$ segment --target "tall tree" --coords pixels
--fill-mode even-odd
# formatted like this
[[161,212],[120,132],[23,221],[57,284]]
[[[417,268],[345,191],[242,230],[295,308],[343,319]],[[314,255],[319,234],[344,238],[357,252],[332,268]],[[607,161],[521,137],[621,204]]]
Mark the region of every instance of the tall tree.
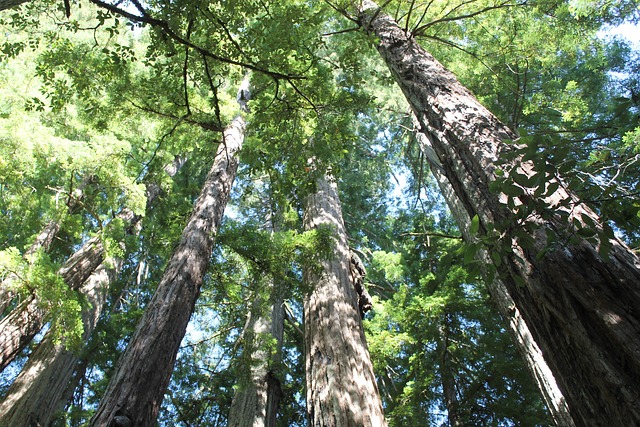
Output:
[[[0,370],[4,369],[26,345],[28,345],[45,324],[49,310],[46,305],[52,301],[43,301],[34,293],[21,302],[14,310],[0,322]],[[77,291],[103,261],[105,249],[99,238],[92,238],[85,243],[65,264],[59,271],[59,277],[49,278],[49,280],[56,281],[61,280],[70,292]]]
[[214,239],[229,196],[238,165],[238,152],[242,147],[246,125],[243,114],[247,112],[247,103],[249,99],[248,80],[247,76],[238,92],[237,99],[242,111],[226,128],[218,148],[215,159],[180,241],[167,266],[158,286],[123,355],[95,414],[91,421],[91,426],[151,426],[155,424],[165,390],[169,382],[180,343],[184,335],[209,264]]
[[235,427],[275,427],[277,414],[281,391],[280,381],[276,375],[277,365],[281,357],[284,327],[284,302],[280,292],[271,279],[266,279],[267,293],[259,289],[250,309],[242,335],[244,350],[241,365],[245,366],[245,371],[241,372],[237,384],[237,389],[230,409],[228,425]]
[[[77,349],[67,349],[65,343],[56,343],[52,333],[47,333],[36,349],[30,356],[25,366],[7,392],[0,406],[0,425],[49,425],[54,414],[64,406],[67,388],[79,360]],[[123,260],[111,258],[97,268],[79,290],[85,298],[82,318],[84,329],[82,338],[87,343],[97,323],[108,296],[109,286],[117,275]]]
[[[49,329],[28,360],[0,403],[0,425],[49,425],[56,412],[65,406],[67,398],[67,391],[75,370],[80,361],[79,345],[60,342]],[[97,325],[108,298],[111,287],[120,272],[123,262],[122,256],[107,256],[78,289],[82,299],[82,310],[81,314],[83,327],[82,342],[88,343]],[[138,229],[139,222],[143,217],[125,208],[118,216],[126,228],[125,233]],[[147,188],[147,207],[153,204],[162,192],[157,184],[149,184]],[[184,158],[176,157],[172,163],[164,167],[164,171],[172,178],[184,164]],[[120,242],[121,252],[124,253],[124,242]]]
[[[465,87],[373,2],[366,0],[359,3],[356,20],[363,29],[377,38],[376,46],[408,101],[420,124],[420,131],[428,137],[443,171],[468,215],[478,224],[472,228],[489,234],[497,227],[505,235],[498,241],[504,244],[503,249],[492,251],[492,262],[541,349],[565,396],[573,419],[578,425],[607,424],[614,420],[640,423],[640,413],[635,402],[640,401],[640,352],[640,321],[634,307],[640,307],[640,259],[602,225],[594,213],[561,185],[558,177],[548,177],[544,169],[525,160],[523,154],[513,155],[511,175],[516,182],[511,197],[493,190],[489,185],[497,179],[495,161],[515,148],[507,142],[515,139],[515,135],[476,100]],[[590,234],[585,228],[601,235],[596,244],[579,237]],[[529,221],[518,223],[518,215],[525,210]],[[553,237],[559,235],[557,246],[550,249]],[[599,247],[610,256],[600,256]]]
[[[488,289],[499,312],[507,324],[508,330],[531,376],[537,385],[546,404],[556,424],[562,426],[570,426],[575,425],[564,397],[553,374],[544,358],[539,346],[532,336],[530,328],[517,308],[512,296],[500,278],[494,278]],[[442,172],[442,167],[427,137],[423,133],[417,132],[416,137],[421,149],[430,158],[430,167],[434,177],[464,237],[467,242],[477,242],[477,237],[471,232],[472,220],[468,213],[460,202],[448,181]],[[478,257],[487,265],[492,262],[486,250],[479,250]]]
[[310,424],[315,427],[324,426],[387,426],[364,335],[358,303],[358,296],[352,278],[350,253],[335,181],[330,176],[317,179],[315,191],[308,196],[303,222],[306,230],[329,227],[334,234],[335,244],[330,259],[323,260],[317,270],[306,268],[304,275],[305,284],[310,288],[304,301],[305,352],[306,358],[307,410]]

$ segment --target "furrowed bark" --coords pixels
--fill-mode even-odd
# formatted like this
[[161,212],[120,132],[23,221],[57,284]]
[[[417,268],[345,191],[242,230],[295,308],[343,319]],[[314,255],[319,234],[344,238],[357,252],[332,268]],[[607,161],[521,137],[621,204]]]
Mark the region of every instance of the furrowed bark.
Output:
[[[526,245],[508,229],[505,237],[511,246],[511,253],[503,256],[496,268],[515,309],[526,323],[558,383],[576,425],[640,425],[640,259],[618,239],[610,239],[610,258],[602,259],[595,246],[583,240],[543,254],[547,246],[546,233],[566,232],[569,227],[566,217],[556,215],[548,219],[536,218],[542,229],[529,235],[534,245]],[[488,185],[496,178],[494,164],[501,152],[509,150],[506,141],[515,139],[514,134],[478,102],[472,94],[447,70],[371,1],[363,0],[359,7],[359,20],[363,28],[378,39],[377,48],[406,97],[421,126],[421,130],[429,139],[446,177],[469,217],[479,216],[481,230],[488,230],[491,224],[507,224],[515,217],[504,203],[506,197],[492,192]],[[570,220],[588,216],[599,228],[602,224],[592,211],[561,186],[545,201],[553,206],[563,199],[573,199],[573,206],[563,209]],[[532,176],[535,172],[532,163],[516,159],[514,163],[523,175]],[[527,197],[521,197],[518,203],[528,203]]]
[[[530,329],[515,306],[513,299],[501,279],[495,279],[487,287],[492,300],[504,321],[516,347],[529,373],[534,380],[553,419],[558,426],[570,427],[575,425],[564,397],[558,386],[555,378],[543,356],[539,347],[533,338]],[[467,212],[459,201],[451,186],[442,172],[442,167],[431,146],[430,142],[424,134],[417,133],[416,137],[421,148],[431,165],[431,171],[459,227],[465,241],[474,242],[477,238],[470,233],[471,219]],[[481,250],[478,256],[484,265],[492,262],[487,251]]]
[[[178,245],[171,258],[156,290],[120,360],[96,413],[90,422],[90,426],[131,426],[142,427],[154,425],[172,372],[178,350],[197,299],[203,279],[208,267],[214,239],[227,202],[238,165],[237,153],[241,149],[244,137],[245,123],[243,116],[239,114],[223,132],[223,141],[218,148],[215,160]],[[237,98],[246,112],[246,101],[250,98],[246,79]]]
[[312,290],[305,297],[304,306],[307,400],[307,408],[310,425],[314,427],[387,426],[384,415],[362,326],[356,292],[352,282],[350,265],[351,259],[336,184],[331,178],[317,180],[317,191],[309,196],[303,220],[305,229],[312,230],[322,226],[330,226],[335,230],[334,258],[321,261],[321,270],[306,269],[304,273],[305,284]]
[[[33,353],[5,395],[0,407],[0,425],[49,425],[57,412],[65,406],[77,383],[72,379],[81,362],[78,352],[67,350],[64,345],[54,343],[51,331],[48,331]],[[82,313],[83,329],[83,342],[88,343],[97,324],[108,297],[110,286],[117,277],[123,261],[122,259],[112,257],[103,261],[95,270],[79,290],[86,300]],[[130,209],[125,209],[117,216],[129,224],[130,231],[136,229],[142,217],[134,215]],[[176,157],[175,161],[163,168],[172,178],[185,163],[184,158]],[[161,193],[160,187],[150,184],[147,188],[147,206],[151,206]]]
[[[26,250],[23,256],[27,259],[41,249],[47,251],[60,229],[60,225],[58,221],[51,220],[36,238],[32,245]],[[10,305],[16,293],[11,288],[11,282],[19,279],[12,274],[5,278],[0,285],[0,317]]]
[[[239,379],[238,389],[235,395],[230,409],[228,427],[275,427],[279,400],[282,392],[279,379],[275,375],[282,348],[284,325],[284,313],[283,300],[278,291],[270,284],[271,291],[275,294],[266,302],[264,297],[259,297],[254,300],[246,322],[242,338],[246,341],[245,349],[250,351],[248,366],[248,378]],[[276,342],[273,349],[269,343],[273,338]]]

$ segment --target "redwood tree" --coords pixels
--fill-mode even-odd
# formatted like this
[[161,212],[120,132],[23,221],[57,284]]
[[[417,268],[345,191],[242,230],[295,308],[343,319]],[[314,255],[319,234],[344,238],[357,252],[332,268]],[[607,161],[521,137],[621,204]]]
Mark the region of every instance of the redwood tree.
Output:
[[[408,33],[371,1],[358,2],[357,21],[365,31],[377,38],[376,46],[419,121],[421,132],[428,138],[442,170],[469,218],[474,222],[473,231],[489,237],[497,229],[490,260],[513,299],[515,308],[529,326],[567,401],[572,418],[579,425],[597,425],[640,423],[640,322],[636,307],[640,307],[640,259],[602,224],[595,213],[562,185],[562,180],[522,157],[509,142],[516,139],[516,135],[480,104],[470,92]],[[515,183],[503,192],[497,191],[492,183],[498,181],[496,162],[510,152],[513,159],[503,167]],[[589,234],[589,230],[600,235],[599,241],[589,241],[581,237]]]
[[305,297],[304,306],[307,400],[307,411],[311,426],[387,426],[362,326],[356,290],[352,281],[351,258],[336,184],[330,176],[316,180],[316,190],[308,197],[303,220],[305,229],[312,230],[322,227],[330,227],[336,239],[331,259],[322,260],[319,268],[306,268],[303,281],[311,290]]
[[[90,426],[154,426],[171,375],[180,343],[184,335],[208,267],[214,240],[227,203],[238,166],[238,153],[242,146],[246,126],[244,117],[241,113],[225,129],[222,140],[218,147],[214,162],[196,202],[192,213],[154,294],[136,328],[125,351],[121,357],[107,389],[91,422]],[[247,77],[238,92],[238,101],[243,112],[247,111],[249,95]]]

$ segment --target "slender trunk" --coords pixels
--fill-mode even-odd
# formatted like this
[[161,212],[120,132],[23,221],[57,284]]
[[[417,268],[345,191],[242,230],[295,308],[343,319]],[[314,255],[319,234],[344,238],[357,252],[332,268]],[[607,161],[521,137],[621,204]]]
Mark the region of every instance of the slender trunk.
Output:
[[[272,282],[270,286],[272,296],[265,298],[263,294],[254,300],[243,333],[247,363],[247,375],[241,373],[242,378],[238,382],[238,387],[230,409],[228,427],[275,427],[277,411],[281,393],[280,381],[276,375],[277,367],[281,357],[284,323],[284,315],[283,298]],[[271,341],[275,339],[275,347]]]
[[[178,245],[171,258],[156,290],[119,362],[95,415],[90,422],[90,426],[131,426],[142,427],[155,425],[158,412],[172,372],[179,346],[194,308],[210,260],[214,237],[225,208],[238,165],[238,152],[241,148],[246,124],[241,114],[223,132],[223,142],[219,145],[215,160]],[[239,98],[244,111],[249,94],[244,82]]]
[[[47,311],[35,294],[31,296],[20,304],[7,316],[0,321],[0,371],[4,369],[24,348],[43,327],[46,319]],[[98,238],[93,238],[88,241],[75,253],[70,257],[58,273],[71,289],[77,290],[103,261],[104,247]]]
[[[69,381],[73,374],[79,358],[74,352],[66,349],[63,344],[54,344],[51,333],[47,333],[36,349],[29,358],[27,363],[9,389],[3,401],[0,405],[0,426],[26,426],[37,425],[48,426],[55,412],[66,402],[60,400],[65,396]],[[121,260],[111,260],[98,267],[81,288],[80,292],[86,297],[87,309],[83,310],[83,324],[84,328],[83,341],[87,342],[96,325],[108,295],[108,287],[115,278],[121,264]]]
[[352,281],[350,264],[351,260],[336,184],[331,178],[317,180],[317,191],[309,196],[303,220],[305,229],[312,230],[322,226],[333,227],[336,239],[333,258],[321,261],[320,271],[309,268],[304,271],[304,282],[312,291],[305,296],[304,305],[307,400],[307,409],[311,427],[343,427],[386,426],[383,411],[363,330],[358,304],[358,297]]
[[[640,304],[640,259],[618,239],[610,239],[611,255],[604,260],[593,245],[583,240],[568,244],[554,251],[544,252],[547,246],[546,232],[555,233],[570,230],[566,217],[579,221],[586,216],[602,229],[596,214],[561,187],[544,201],[564,213],[536,219],[540,229],[523,238],[514,233],[525,231],[512,228],[506,231],[511,253],[491,258],[518,313],[526,323],[565,396],[572,418],[577,425],[640,425],[640,322],[638,308]],[[406,97],[432,147],[454,192],[470,218],[478,217],[481,231],[491,229],[491,225],[513,222],[514,214],[504,203],[506,197],[490,190],[489,184],[496,179],[494,163],[500,153],[510,150],[506,141],[516,138],[512,132],[485,108],[438,62],[371,1],[363,0],[359,9],[360,24],[378,40],[377,48]],[[531,176],[536,172],[532,164],[518,157],[513,163],[522,175]],[[515,203],[526,205],[534,201],[532,195],[523,195]],[[570,208],[560,207],[559,201],[572,200]]]
[[441,354],[440,363],[440,373],[444,400],[447,411],[449,423],[451,427],[463,427],[464,423],[459,414],[459,404],[456,391],[456,382],[454,370],[452,366],[451,356],[449,348],[450,324],[450,314],[445,311],[442,322],[439,326],[440,344],[440,350]]
[[[552,417],[557,425],[565,427],[575,426],[565,399],[557,384],[556,380],[533,337],[527,324],[516,307],[512,297],[504,284],[500,279],[495,279],[487,287],[492,299],[504,321],[516,347],[526,367],[537,386]],[[442,166],[435,155],[428,139],[424,134],[417,133],[416,137],[423,152],[430,162],[432,172],[466,242],[474,242],[476,238],[470,233],[471,219],[467,212],[459,201],[451,186],[442,172]],[[478,255],[484,264],[491,263],[489,254],[483,250]]]

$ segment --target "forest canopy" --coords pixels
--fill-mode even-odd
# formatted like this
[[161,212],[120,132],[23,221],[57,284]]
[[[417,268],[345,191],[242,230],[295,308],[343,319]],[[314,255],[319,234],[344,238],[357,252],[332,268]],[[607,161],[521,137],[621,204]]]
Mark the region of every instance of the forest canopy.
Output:
[[639,396],[640,273],[640,44],[612,34],[613,27],[638,25],[640,13],[634,1],[543,0],[389,1],[242,0],[222,1],[0,0],[0,425],[320,426],[333,412],[337,425],[442,426],[582,426],[599,414],[615,426],[640,415],[631,403]]

